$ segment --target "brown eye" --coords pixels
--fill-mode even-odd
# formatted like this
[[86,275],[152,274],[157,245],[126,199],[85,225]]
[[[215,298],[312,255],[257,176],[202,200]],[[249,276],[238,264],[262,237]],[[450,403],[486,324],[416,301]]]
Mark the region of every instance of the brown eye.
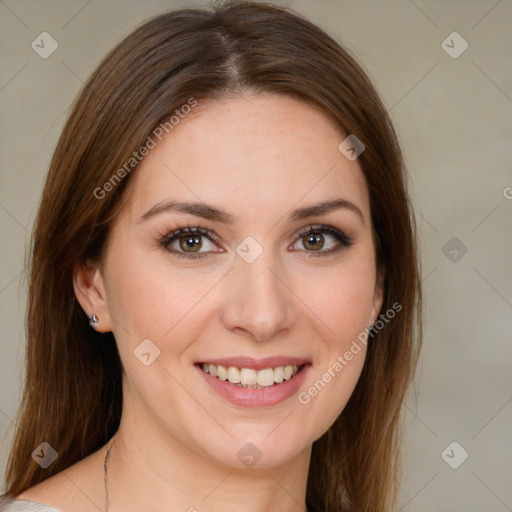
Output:
[[198,258],[207,256],[211,252],[215,253],[224,252],[214,241],[220,240],[219,237],[210,231],[199,227],[195,228],[188,227],[186,228],[181,228],[170,233],[166,236],[160,242],[169,253],[178,256],[192,258]]
[[185,235],[179,237],[179,244],[181,249],[185,252],[198,252],[202,245],[201,235]]
[[317,232],[312,232],[303,236],[302,239],[303,244],[306,249],[319,250],[323,248],[324,242],[324,236]]
[[292,244],[293,250],[300,250],[309,254],[309,256],[327,256],[340,250],[351,246],[353,242],[352,238],[341,231],[331,226],[317,225],[319,226],[311,226],[297,234],[298,238],[296,242]]

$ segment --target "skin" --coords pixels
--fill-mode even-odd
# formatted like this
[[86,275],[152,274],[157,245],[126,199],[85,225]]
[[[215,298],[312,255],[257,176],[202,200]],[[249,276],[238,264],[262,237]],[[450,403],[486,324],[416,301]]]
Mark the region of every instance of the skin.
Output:
[[[75,268],[74,291],[85,313],[98,315],[97,331],[113,331],[125,370],[123,415],[111,454],[109,469],[110,511],[181,510],[256,512],[262,510],[305,511],[306,483],[312,443],[329,428],[346,405],[362,370],[366,352],[364,348],[305,406],[295,396],[269,408],[236,406],[210,390],[193,365],[197,360],[244,355],[259,358],[278,355],[306,357],[313,365],[300,391],[307,390],[379,315],[383,297],[376,270],[367,187],[358,161],[348,161],[337,148],[345,137],[323,114],[304,103],[286,96],[244,94],[228,100],[202,103],[149,153],[132,176],[125,206],[114,220],[104,260]],[[103,448],[23,495],[40,499],[63,510],[96,510],[104,507]],[[171,254],[159,241],[171,231],[188,225],[212,230],[220,239],[212,242],[202,236],[204,257],[192,260]],[[161,213],[141,222],[139,218],[155,204],[169,200],[206,202],[232,214],[232,225],[175,212]],[[316,223],[331,226],[352,237],[353,244],[334,253],[314,257],[298,232]],[[290,222],[288,215],[293,209],[341,197],[357,205],[363,217],[346,208]],[[150,338],[161,354],[150,366],[144,366],[132,353],[142,340]],[[248,263],[235,252],[238,245],[250,235],[264,250],[253,263]],[[263,456],[254,468],[246,468],[236,455],[248,440],[257,446]],[[330,233],[323,232],[324,252],[340,244]],[[180,251],[177,240],[172,247]]]

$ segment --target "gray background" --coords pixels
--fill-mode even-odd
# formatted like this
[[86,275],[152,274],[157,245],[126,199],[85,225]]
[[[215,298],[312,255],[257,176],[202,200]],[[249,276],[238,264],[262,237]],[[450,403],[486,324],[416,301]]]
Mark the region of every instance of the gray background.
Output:
[[[366,70],[380,92],[399,133],[411,177],[411,192],[418,220],[423,263],[422,275],[425,297],[425,339],[416,388],[405,406],[404,477],[400,511],[512,511],[512,379],[511,375],[512,291],[512,208],[511,131],[512,110],[511,35],[512,4],[510,0],[460,1],[395,0],[391,1],[297,0],[287,3],[323,27],[349,49]],[[178,6],[203,5],[188,1],[0,0],[0,31],[3,65],[0,73],[1,147],[0,235],[1,239],[0,297],[2,334],[0,348],[0,471],[4,471],[24,374],[25,251],[49,161],[73,98],[106,51],[147,17]],[[45,60],[30,45],[44,30],[50,33],[60,46]],[[456,30],[470,46],[457,58],[449,56],[462,50],[463,41],[448,35]],[[470,455],[461,465],[463,450]]]

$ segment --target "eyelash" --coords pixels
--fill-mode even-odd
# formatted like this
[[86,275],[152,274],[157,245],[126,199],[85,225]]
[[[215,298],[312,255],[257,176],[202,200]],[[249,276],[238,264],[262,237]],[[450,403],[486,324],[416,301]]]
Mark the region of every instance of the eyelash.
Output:
[[[312,251],[304,251],[309,253],[309,257],[321,257],[333,254],[344,248],[350,247],[353,243],[353,239],[341,231],[331,226],[323,225],[311,225],[297,233],[297,241],[307,235],[314,233],[327,233],[333,236],[339,243],[336,247],[328,250]],[[187,227],[178,229],[164,236],[160,243],[168,252],[179,257],[183,257],[189,259],[195,259],[202,258],[208,255],[208,252],[198,253],[194,254],[172,250],[168,248],[169,244],[176,238],[181,235],[194,234],[200,234],[205,236],[213,243],[220,241],[220,238],[211,231],[200,227],[191,228],[189,224]]]

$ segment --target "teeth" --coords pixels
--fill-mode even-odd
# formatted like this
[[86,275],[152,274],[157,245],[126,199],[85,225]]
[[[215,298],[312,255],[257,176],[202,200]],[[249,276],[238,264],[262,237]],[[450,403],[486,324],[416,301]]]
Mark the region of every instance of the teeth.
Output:
[[216,365],[204,363],[202,366],[203,371],[224,381],[228,379],[230,383],[235,384],[241,387],[256,388],[269,387],[275,384],[291,379],[299,370],[299,366],[283,366],[258,370],[245,368],[239,369],[235,367],[226,367],[222,365]]
[[274,369],[274,381],[277,383],[283,382],[284,378],[284,367],[281,366]]
[[230,382],[234,384],[239,383],[240,383],[240,371],[235,367],[230,367],[228,368],[227,377],[229,381]]
[[243,385],[253,385],[257,384],[261,385],[261,384],[258,380],[258,372],[256,370],[243,368],[240,372],[240,383]]
[[217,376],[220,380],[224,381],[228,379],[228,369],[225,367],[221,365],[218,365],[217,368]]
[[265,369],[257,371],[257,384],[260,386],[272,386],[274,383],[274,370],[270,368],[269,369]]

